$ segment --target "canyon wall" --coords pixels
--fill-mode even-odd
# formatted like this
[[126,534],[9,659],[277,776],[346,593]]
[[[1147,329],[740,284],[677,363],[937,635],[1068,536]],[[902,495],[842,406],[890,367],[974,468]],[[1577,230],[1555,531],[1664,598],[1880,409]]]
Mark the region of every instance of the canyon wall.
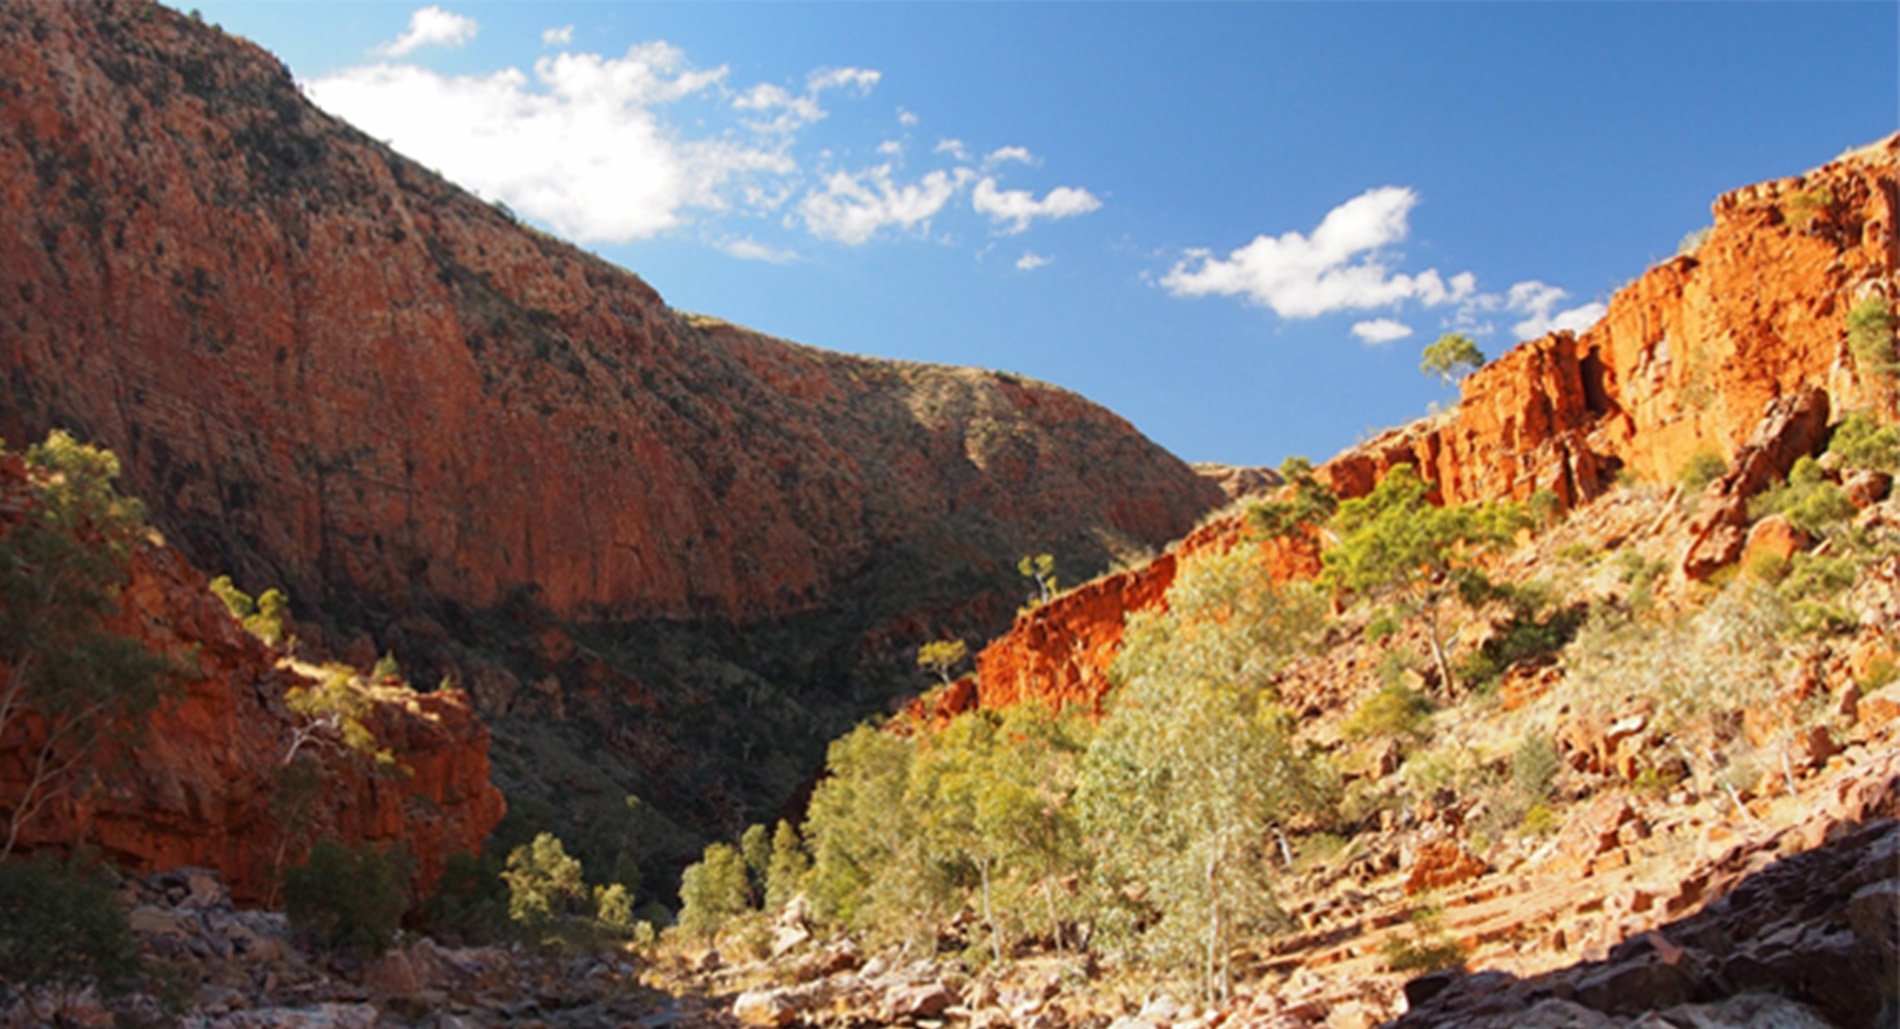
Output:
[[1072,567],[1103,567],[1113,553],[1178,537],[1224,495],[1112,413],[1057,388],[1001,374],[827,354],[672,310],[638,277],[530,228],[306,103],[283,66],[261,49],[154,4],[18,4],[0,6],[0,433],[18,441],[66,426],[122,456],[129,486],[193,562],[334,613],[492,609],[528,590],[558,618],[759,620],[818,608],[862,583],[900,575],[932,602],[956,603],[1011,579],[1021,553],[1055,551]]
[[[1844,338],[1846,312],[1866,296],[1896,297],[1900,268],[1900,135],[1846,154],[1811,173],[1732,191],[1715,201],[1713,226],[1695,250],[1661,263],[1615,294],[1602,321],[1581,334],[1558,332],[1521,344],[1463,380],[1461,403],[1445,413],[1393,430],[1337,455],[1317,472],[1342,498],[1364,495],[1395,465],[1412,464],[1451,503],[1526,497],[1545,488],[1573,507],[1602,494],[1624,473],[1649,482],[1673,482],[1691,456],[1704,451],[1732,460],[1777,398],[1820,389],[1822,410],[1872,409],[1891,420],[1895,415],[1893,383],[1856,367]],[[1178,561],[1212,546],[1227,548],[1243,537],[1245,512],[1235,511],[1198,530],[1145,567],[1103,578],[1024,614],[977,657],[981,703],[1006,705],[1027,697],[1092,705],[1100,700],[1126,614],[1160,604]],[[1272,559],[1286,572],[1309,572],[1316,564]]]

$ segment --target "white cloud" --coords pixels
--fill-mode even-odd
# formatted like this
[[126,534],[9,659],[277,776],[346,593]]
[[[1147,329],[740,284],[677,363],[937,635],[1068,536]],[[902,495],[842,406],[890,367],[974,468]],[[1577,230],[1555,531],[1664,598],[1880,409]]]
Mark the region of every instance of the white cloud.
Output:
[[543,31],[541,38],[544,45],[551,46],[563,46],[571,44],[574,37],[575,26],[571,24],[563,26],[549,28]]
[[938,141],[933,149],[933,153],[940,154],[946,154],[958,161],[963,161],[967,162],[970,158],[966,145],[962,140],[953,138],[946,138]]
[[716,211],[729,207],[728,193],[769,196],[772,181],[795,173],[797,165],[781,146],[747,145],[725,137],[691,139],[662,123],[654,108],[711,90],[725,79],[726,68],[694,69],[680,51],[663,42],[635,45],[620,58],[568,53],[538,59],[532,78],[515,68],[484,75],[449,77],[409,65],[382,64],[347,70],[309,82],[308,93],[318,104],[470,188],[580,241],[623,241],[650,236],[680,223],[689,209]]
[[1555,331],[1583,332],[1601,318],[1608,309],[1601,302],[1592,302],[1556,311],[1557,305],[1569,296],[1567,290],[1535,280],[1527,280],[1512,285],[1503,299],[1503,308],[1527,316],[1512,326],[1512,332],[1520,339],[1533,339]]
[[779,264],[787,263],[797,260],[799,255],[794,251],[772,247],[747,237],[725,241],[718,245],[721,251],[737,259]]
[[881,71],[851,67],[820,69],[811,73],[807,80],[808,89],[815,94],[833,88],[854,87],[861,93],[866,92],[881,80]]
[[1379,345],[1389,343],[1412,335],[1413,330],[1410,326],[1396,320],[1387,318],[1356,322],[1351,328],[1353,335],[1365,343],[1371,345]]
[[799,212],[808,230],[816,236],[854,246],[867,242],[884,227],[927,230],[930,221],[974,174],[967,169],[932,171],[913,184],[899,185],[893,181],[891,164],[884,164],[855,173],[836,172],[826,178],[822,191],[812,191],[799,203]]
[[1026,148],[1019,146],[1005,146],[992,151],[985,157],[983,162],[986,167],[990,167],[1006,162],[1013,161],[1031,165],[1037,163],[1034,155]]
[[1205,248],[1189,250],[1160,281],[1175,296],[1239,295],[1286,318],[1309,318],[1336,311],[1385,307],[1413,299],[1430,306],[1463,300],[1475,290],[1476,278],[1466,271],[1445,279],[1433,268],[1414,274],[1393,273],[1387,249],[1407,236],[1409,213],[1419,198],[1410,188],[1387,186],[1369,190],[1331,210],[1310,236],[1290,231],[1275,237],[1262,235],[1221,259]]
[[1026,250],[1013,266],[1019,270],[1030,271],[1051,264],[1054,259]]
[[410,17],[407,30],[395,40],[375,48],[372,52],[383,56],[400,57],[426,46],[459,47],[474,38],[478,31],[478,23],[470,18],[450,12],[440,7],[432,5],[415,10]]
[[898,120],[901,126],[912,127],[919,123],[919,117],[914,113],[900,106],[897,110]]
[[867,91],[881,79],[881,72],[854,67],[816,70],[808,76],[805,93],[795,96],[781,86],[767,83],[758,84],[736,96],[731,105],[738,110],[765,113],[778,112],[770,120],[746,122],[748,128],[762,132],[789,134],[826,117],[827,113],[819,104],[819,94],[832,89],[854,88],[861,93]]
[[1032,221],[1039,218],[1062,219],[1092,212],[1101,207],[1101,201],[1085,189],[1073,187],[1056,187],[1038,201],[1030,192],[1022,190],[998,190],[995,178],[987,177],[977,183],[972,200],[974,210],[987,216],[1006,234],[1015,234],[1026,230]]
[[901,156],[903,149],[902,143],[896,140],[885,140],[878,145],[875,152],[885,156]]

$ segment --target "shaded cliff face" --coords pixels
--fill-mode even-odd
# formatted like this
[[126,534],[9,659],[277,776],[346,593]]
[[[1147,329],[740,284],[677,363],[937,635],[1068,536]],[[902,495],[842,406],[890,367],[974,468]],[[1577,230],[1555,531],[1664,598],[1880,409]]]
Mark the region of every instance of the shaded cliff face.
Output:
[[900,572],[930,598],[953,603],[1000,581],[1021,552],[1057,551],[1073,567],[1100,566],[1115,548],[1172,539],[1222,495],[1117,417],[1065,391],[1004,376],[823,354],[671,311],[639,278],[526,228],[308,105],[274,58],[160,7],[15,3],[0,11],[0,354],[9,390],[0,432],[19,439],[67,425],[121,454],[130,486],[193,559],[336,612],[494,608],[527,589],[557,618],[753,620],[822,608],[845,587]]
[[[503,814],[502,797],[489,780],[489,735],[459,692],[421,695],[398,689],[383,690],[363,721],[395,761],[384,769],[321,744],[322,772],[307,807],[285,807],[285,767],[298,717],[285,704],[284,693],[304,680],[277,664],[278,654],[244,631],[206,587],[205,578],[169,547],[142,543],[133,553],[116,615],[105,626],[186,668],[175,692],[141,725],[109,730],[77,788],[61,790],[22,827],[21,846],[92,844],[125,866],[150,871],[190,865],[216,868],[241,902],[258,902],[272,895],[285,864],[296,863],[318,835],[329,834],[351,842],[402,843],[413,858],[418,896],[432,891],[451,853],[476,851]],[[43,727],[30,717],[15,721],[0,742],[0,811],[12,811],[22,795]],[[23,464],[12,456],[0,460],[0,510],[23,513],[31,503]]]
[[[1649,481],[1674,481],[1690,457],[1705,450],[1732,461],[1778,398],[1818,391],[1821,412],[1871,408],[1890,421],[1895,415],[1893,387],[1857,370],[1845,340],[1845,313],[1865,295],[1894,296],[1900,264],[1900,135],[1854,152],[1807,175],[1739,189],[1716,200],[1713,227],[1696,251],[1655,266],[1612,298],[1606,318],[1580,336],[1564,331],[1523,343],[1463,381],[1461,404],[1445,414],[1396,429],[1334,457],[1317,472],[1342,498],[1363,495],[1397,464],[1412,464],[1451,503],[1528,497],[1538,489],[1550,489],[1569,507],[1604,494],[1622,470]],[[1007,704],[1028,697],[1095,704],[1107,687],[1105,673],[1118,648],[1124,616],[1159,605],[1179,559],[1213,546],[1228,548],[1243,535],[1244,514],[1235,512],[1197,531],[1146,567],[1094,582],[1022,617],[978,656],[983,704]],[[1298,574],[1317,567],[1274,557],[1276,570]]]

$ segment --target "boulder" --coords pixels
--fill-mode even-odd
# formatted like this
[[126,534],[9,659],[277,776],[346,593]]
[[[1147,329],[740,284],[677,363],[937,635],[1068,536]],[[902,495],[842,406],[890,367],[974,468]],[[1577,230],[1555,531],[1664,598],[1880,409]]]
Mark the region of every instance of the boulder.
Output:
[[1455,840],[1441,838],[1422,845],[1415,854],[1404,885],[1405,892],[1408,896],[1474,879],[1489,871],[1489,866],[1481,859],[1471,853]]
[[732,1014],[742,1025],[769,1027],[773,1029],[790,1025],[798,1019],[798,1009],[781,990],[755,990],[742,993],[733,1003]]

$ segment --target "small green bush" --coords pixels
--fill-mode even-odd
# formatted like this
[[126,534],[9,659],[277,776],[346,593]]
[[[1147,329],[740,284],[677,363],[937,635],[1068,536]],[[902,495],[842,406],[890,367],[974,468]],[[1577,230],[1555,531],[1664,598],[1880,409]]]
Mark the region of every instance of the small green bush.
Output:
[[1541,802],[1532,805],[1525,811],[1520,821],[1519,829],[1525,836],[1543,836],[1555,831],[1562,826],[1563,818],[1547,804]]
[[1512,783],[1522,798],[1534,802],[1540,802],[1549,798],[1557,774],[1561,767],[1561,760],[1554,742],[1546,735],[1532,735],[1526,737],[1512,754],[1511,765]]
[[498,938],[507,925],[507,891],[500,877],[501,859],[486,854],[479,856],[458,850],[448,856],[437,890],[426,906],[426,923],[428,931],[439,939],[447,938],[464,943],[486,942]]
[[1464,967],[1466,957],[1464,947],[1444,934],[1439,925],[1442,914],[1436,907],[1423,907],[1411,913],[1411,937],[1392,936],[1381,947],[1381,956],[1387,970],[1402,973],[1423,973]]
[[1341,732],[1347,739],[1384,738],[1418,738],[1426,734],[1425,724],[1434,707],[1427,697],[1400,684],[1392,684],[1382,688],[1362,702],[1341,726]]
[[306,862],[286,871],[284,887],[285,910],[293,926],[326,949],[365,957],[379,954],[388,948],[410,905],[407,884],[411,862],[401,849],[387,850],[368,844],[352,846],[327,836],[313,847]]
[[[17,996],[27,999],[29,1021],[58,1017],[60,1010],[88,986],[107,996],[122,993],[136,983],[139,967],[135,941],[115,894],[115,877],[109,870],[77,860],[62,860],[44,853],[31,858],[0,861],[0,1009]],[[40,990],[49,995],[52,1011],[39,1008],[33,995]]]
[[1698,493],[1727,472],[1727,464],[1720,455],[1705,449],[1694,454],[1685,463],[1679,475],[1679,479],[1685,491],[1691,493]]
[[1788,223],[1798,230],[1806,229],[1814,220],[1829,209],[1836,202],[1831,190],[1823,187],[1792,192],[1783,203],[1783,212]]
[[1526,504],[1526,510],[1534,526],[1541,531],[1555,525],[1562,517],[1564,512],[1561,498],[1553,491],[1547,488],[1540,488],[1532,493]]
[[687,868],[682,875],[680,894],[681,904],[679,923],[684,932],[701,938],[713,936],[727,920],[749,909],[746,866],[739,852],[729,844],[713,843],[705,849],[701,862]]
[[1896,359],[1893,346],[1895,319],[1885,300],[1876,296],[1868,296],[1851,309],[1846,317],[1848,348],[1862,370],[1890,377],[1900,370],[1900,360]]
[[1900,678],[1900,667],[1893,658],[1886,656],[1878,656],[1869,662],[1857,680],[1857,684],[1861,692],[1866,693],[1878,690]]
[[1850,412],[1835,430],[1828,448],[1846,468],[1870,470],[1890,474],[1900,473],[1900,426],[1881,425],[1866,412]]
[[1853,556],[1825,556],[1810,552],[1795,554],[1789,563],[1788,572],[1777,589],[1778,595],[1790,604],[1790,612],[1796,631],[1808,635],[1819,635],[1852,629],[1856,623],[1853,615],[1838,600],[1858,578],[1860,566]]
[[1565,545],[1556,552],[1556,556],[1561,560],[1575,564],[1588,564],[1596,558],[1597,551],[1589,545],[1579,542]]
[[1783,514],[1792,526],[1811,535],[1822,535],[1830,527],[1853,516],[1856,509],[1843,491],[1826,480],[1819,464],[1811,457],[1804,456],[1796,461],[1784,483],[1757,496],[1749,503],[1749,515],[1756,518],[1775,513]]
[[549,947],[560,947],[566,938],[562,931],[572,920],[586,916],[592,899],[586,884],[581,863],[567,854],[562,841],[551,833],[541,832],[530,843],[519,846],[510,852],[500,877],[508,889],[508,914],[534,944]]
[[249,633],[272,646],[285,643],[289,602],[287,595],[282,590],[271,588],[255,599],[235,586],[230,576],[224,575],[211,580],[209,588]]

